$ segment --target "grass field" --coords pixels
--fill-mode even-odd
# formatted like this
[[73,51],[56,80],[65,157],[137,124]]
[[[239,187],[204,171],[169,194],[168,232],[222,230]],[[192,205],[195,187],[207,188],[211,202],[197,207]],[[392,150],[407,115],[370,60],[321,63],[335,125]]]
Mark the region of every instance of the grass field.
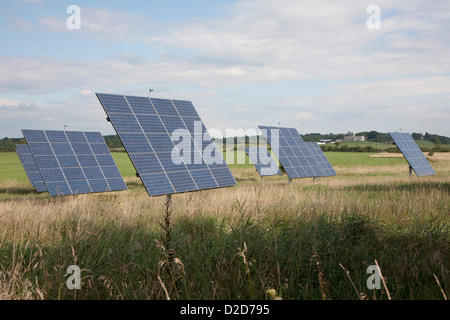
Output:
[[[359,147],[364,148],[369,146],[376,150],[381,151],[382,151],[395,147],[392,142],[379,143],[370,141],[345,141],[338,143],[341,147],[345,145],[347,145],[349,148],[354,147]],[[415,140],[415,141],[420,148],[425,148],[429,150],[433,149],[436,145],[434,143],[426,140]],[[446,144],[441,144],[441,149],[445,151],[450,151],[450,145]]]
[[[354,147],[358,146],[363,147],[370,146],[378,150],[385,150],[394,147],[393,143],[392,142],[388,143],[379,143],[368,141],[344,141],[339,143],[342,145],[347,145],[350,147]],[[415,140],[419,147],[427,148],[431,149],[434,147],[434,143],[431,142],[426,140]],[[447,149],[450,147],[449,145],[441,145],[442,148]]]
[[[33,191],[15,153],[0,153],[0,299],[315,299],[443,299],[450,295],[449,264],[450,243],[449,232],[450,153],[436,153],[429,158],[438,175],[422,178],[408,177],[408,166],[404,158],[376,156],[372,153],[326,153],[338,176],[316,179],[297,179],[288,184],[286,176],[267,177],[262,181],[252,165],[230,165],[238,186],[176,195],[172,197],[172,222],[169,242],[161,227],[165,211],[164,197],[149,198],[125,152],[112,154],[130,190],[121,192],[53,198]],[[382,284],[380,289],[368,289],[366,282],[369,276],[366,269],[375,263],[379,264],[386,287]],[[81,267],[81,290],[71,290],[66,286],[67,269],[71,264]]]

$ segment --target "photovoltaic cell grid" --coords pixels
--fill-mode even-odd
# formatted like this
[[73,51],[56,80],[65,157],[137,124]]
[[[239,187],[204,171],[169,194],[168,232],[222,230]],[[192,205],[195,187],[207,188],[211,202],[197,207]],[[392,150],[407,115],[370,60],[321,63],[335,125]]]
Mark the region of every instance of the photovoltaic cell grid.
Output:
[[90,193],[126,190],[127,188],[106,144],[100,133],[96,132],[63,131],[43,130],[22,130],[36,164],[51,196],[86,193]]
[[271,155],[267,148],[263,147],[245,147],[245,151],[249,157],[250,160],[254,165],[260,176],[283,175],[279,168],[278,165]]
[[324,176],[324,173],[320,166],[317,162],[314,155],[298,133],[296,129],[292,128],[285,128],[265,126],[259,126],[259,127],[290,179],[297,178],[315,177]]
[[432,175],[436,174],[434,170],[410,134],[406,133],[390,132],[389,134],[408,162],[415,172],[419,177],[428,175]]
[[29,174],[28,173],[28,172],[22,159],[18,150],[16,148],[16,154],[17,154],[19,159],[21,163],[23,168],[24,168],[26,175],[33,188],[35,188],[34,184]]
[[97,93],[98,98],[115,129],[150,196],[155,196],[231,186],[235,186],[236,182],[221,153],[216,147],[194,107],[190,101],[162,99]]
[[29,180],[33,187],[36,188],[37,192],[44,192],[48,191],[44,181],[32,155],[28,145],[16,145],[16,151],[23,166]]
[[32,180],[30,175],[29,174],[24,162],[18,150],[17,149],[17,144],[16,147],[16,154],[17,154],[19,159],[21,163],[23,168],[24,168],[26,175],[33,188],[35,188],[35,186],[33,180]]
[[320,147],[316,142],[307,142],[305,143],[309,146],[311,151],[316,158],[317,163],[318,163],[322,170],[324,174],[323,176],[335,176],[336,174],[335,170],[334,170],[329,161]]

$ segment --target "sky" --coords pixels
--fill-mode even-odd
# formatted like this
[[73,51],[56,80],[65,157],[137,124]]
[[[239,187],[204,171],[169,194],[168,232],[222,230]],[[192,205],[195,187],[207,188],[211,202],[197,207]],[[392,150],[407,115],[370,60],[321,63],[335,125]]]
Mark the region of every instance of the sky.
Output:
[[[63,130],[66,124],[68,130],[99,131],[104,135],[116,134],[96,97],[95,92],[147,96],[152,88],[151,97],[191,100],[212,136],[231,135],[236,131],[256,132],[258,125],[293,127],[301,133],[344,133],[376,130],[382,132],[395,131],[429,133],[450,136],[450,1],[378,0],[330,0],[326,1],[274,0],[113,1],[109,0],[90,1],[2,0],[0,4],[0,137],[22,137],[21,129]],[[68,7],[72,5],[79,7],[79,16]],[[79,28],[72,28],[74,22],[79,22]]]

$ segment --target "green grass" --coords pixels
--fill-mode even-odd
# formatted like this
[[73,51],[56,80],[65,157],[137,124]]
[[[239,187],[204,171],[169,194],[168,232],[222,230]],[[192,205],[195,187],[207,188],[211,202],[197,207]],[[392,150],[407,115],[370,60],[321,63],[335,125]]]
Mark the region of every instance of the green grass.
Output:
[[[327,158],[332,166],[341,166],[345,167],[358,166],[384,166],[397,165],[402,164],[407,165],[406,160],[402,157],[400,158],[394,157],[398,154],[393,154],[393,157],[383,158],[369,157],[377,153],[357,152],[324,152]],[[235,168],[241,167],[244,168],[249,168],[253,166],[249,160],[247,155],[245,155],[245,164],[237,164],[237,156],[235,151],[234,160],[235,164],[229,164],[230,167]],[[226,160],[226,152],[224,156]]]
[[346,152],[326,152],[325,154],[329,161],[332,166],[342,166],[346,167],[359,166],[389,166],[402,164],[407,165],[406,161],[403,157],[399,158],[394,157],[390,158],[383,158],[369,157],[375,153],[356,152],[351,152],[347,154]]
[[[27,177],[18,157],[15,152],[0,152],[0,181],[13,179],[19,182],[24,182],[28,181]],[[128,177],[135,176],[136,172],[127,153],[121,152],[113,152],[112,154],[115,161],[121,173],[124,177]]]
[[[346,141],[338,143],[341,146],[346,145],[349,147],[358,147],[358,146],[363,148],[369,146],[373,147],[376,150],[381,151],[389,149],[394,147],[396,146],[392,143],[380,143],[369,141]],[[431,142],[426,140],[415,140],[415,141],[418,145],[418,146],[422,148],[433,149],[435,145]],[[441,148],[445,150],[450,151],[450,145],[441,144]]]
[[[332,166],[341,166],[345,167],[356,166],[383,166],[404,164],[407,165],[405,158],[383,158],[369,157],[375,153],[355,152],[325,152],[325,154]],[[24,182],[28,181],[25,173],[15,152],[7,152],[3,153],[0,153],[0,181],[3,180],[14,179],[21,182]],[[123,177],[134,177],[136,172],[127,153],[123,152],[112,152],[113,157]],[[230,167],[235,168],[250,168],[254,166],[249,161],[247,154],[246,156],[245,154],[246,164],[230,164]],[[225,153],[223,157],[227,157]]]
[[[230,166],[239,184],[234,187],[174,195],[171,247],[175,257],[170,274],[167,265],[166,249],[159,244],[164,238],[159,223],[163,215],[164,197],[148,197],[145,189],[134,176],[135,171],[126,153],[112,153],[131,190],[121,192],[53,198],[45,194],[36,195],[26,181],[25,174],[15,153],[0,154],[0,186],[3,194],[0,198],[0,299],[167,299],[165,287],[171,299],[270,299],[265,290],[272,289],[284,299],[387,299],[386,289],[370,290],[366,286],[368,266],[378,262],[386,279],[389,292],[393,299],[443,299],[441,288],[449,297],[450,233],[449,197],[450,191],[448,160],[435,160],[437,176],[422,178],[408,178],[407,169],[392,178],[392,166],[407,164],[403,158],[370,158],[371,153],[343,153],[331,152],[326,154],[332,164],[345,173],[313,182],[309,179],[297,179],[288,185],[286,178],[260,180],[252,165],[236,165]],[[82,269],[82,290],[68,290],[66,268],[74,263]],[[376,172],[377,176],[367,177],[364,172]]]
[[28,181],[26,174],[21,164],[17,154],[14,152],[0,152],[0,180],[6,180],[13,179],[22,182]]
[[[1,219],[0,232],[3,236],[0,248],[0,285],[8,285],[8,297],[19,298],[71,299],[165,299],[167,295],[159,283],[163,282],[171,299],[267,299],[266,290],[272,288],[284,299],[364,299],[387,299],[386,290],[368,290],[366,268],[377,260],[386,279],[389,292],[393,299],[442,299],[442,294],[435,280],[436,275],[445,291],[449,291],[448,271],[450,246],[446,197],[450,191],[450,185],[443,183],[430,184],[420,181],[408,185],[390,184],[373,190],[364,184],[354,188],[317,186],[286,194],[271,204],[265,202],[267,182],[260,186],[260,198],[254,195],[253,188],[248,186],[230,194],[229,204],[215,215],[192,198],[208,196],[204,193],[175,197],[176,203],[171,245],[177,259],[173,272],[173,283],[164,264],[166,258],[164,250],[154,239],[161,240],[161,233],[155,220],[161,214],[159,206],[142,206],[149,197],[128,199],[129,195],[85,197],[77,203],[75,197],[51,203],[38,202],[32,203],[38,213],[50,205],[53,212],[47,210],[41,222],[38,214],[22,217],[23,211],[8,219]],[[77,264],[82,270],[82,290],[69,291],[65,285],[67,266]],[[300,201],[291,196],[307,192],[307,200]],[[188,201],[195,201],[189,206],[196,207],[193,214],[184,213],[188,206]],[[125,212],[135,203],[142,203],[129,212]],[[349,271],[350,281],[341,266]]]
[[115,162],[119,169],[123,177],[131,177],[136,175],[136,171],[127,153],[123,152],[112,152],[113,157]]
[[380,151],[388,149],[393,147],[395,146],[391,143],[379,143],[368,141],[346,141],[338,143],[340,146],[347,145],[349,146],[347,147],[357,147],[359,146],[363,148],[369,146],[373,147],[375,149]]

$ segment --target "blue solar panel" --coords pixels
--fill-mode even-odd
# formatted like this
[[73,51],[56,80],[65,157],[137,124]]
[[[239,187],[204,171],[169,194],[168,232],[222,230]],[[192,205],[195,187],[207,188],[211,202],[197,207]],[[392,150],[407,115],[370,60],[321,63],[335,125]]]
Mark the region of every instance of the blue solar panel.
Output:
[[32,155],[28,145],[16,145],[17,149],[16,151],[20,159],[30,181],[32,186],[36,188],[37,192],[44,192],[48,191],[41,174]]
[[249,157],[250,160],[254,165],[259,174],[262,176],[282,175],[282,174],[277,163],[271,155],[267,148],[263,147],[245,147],[245,151]]
[[100,133],[96,132],[92,132],[41,130],[22,130],[29,147],[30,152],[46,186],[51,196],[86,193],[126,190],[127,188],[104,140]]
[[324,176],[324,173],[314,155],[298,133],[296,129],[292,128],[284,128],[265,126],[259,126],[259,127],[275,154],[283,168],[286,172],[290,179],[296,178],[315,177]]
[[218,186],[217,182],[213,176],[211,171],[207,169],[202,169],[204,170],[194,170],[190,171],[191,174],[197,185],[200,189],[204,189],[217,188]]
[[[171,183],[166,173],[162,172],[152,174],[145,174],[141,175],[139,172],[139,175],[147,191],[151,195],[157,195],[172,194],[176,192]],[[138,167],[135,165],[137,170]]]
[[237,184],[220,151],[214,157],[215,162],[205,160],[212,160],[208,153],[203,151],[208,147],[215,151],[216,147],[191,102],[187,101],[128,96],[97,93],[98,98],[115,129],[150,196],[155,196],[231,186]]
[[323,176],[335,176],[336,174],[335,170],[333,168],[320,147],[316,142],[308,142],[310,143],[305,143],[309,146],[312,153],[316,158],[316,160],[323,172]]
[[35,188],[35,186],[33,180],[32,180],[30,175],[29,174],[24,162],[22,159],[22,158],[18,150],[16,148],[16,154],[17,154],[19,159],[21,163],[23,168],[24,168],[26,175],[33,188]]
[[423,176],[432,175],[436,174],[434,170],[410,134],[406,133],[390,132],[389,134],[406,159],[410,166],[419,177]]

